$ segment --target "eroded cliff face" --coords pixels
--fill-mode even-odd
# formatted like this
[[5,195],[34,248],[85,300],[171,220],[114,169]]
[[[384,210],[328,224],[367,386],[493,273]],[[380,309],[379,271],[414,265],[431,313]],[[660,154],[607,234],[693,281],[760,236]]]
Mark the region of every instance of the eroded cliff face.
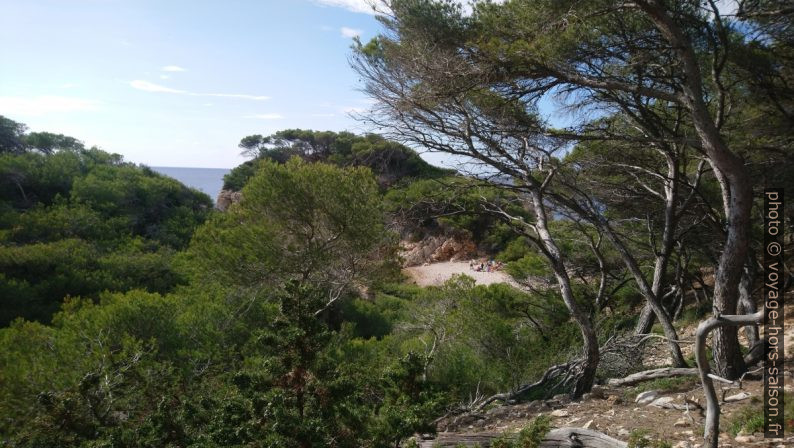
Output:
[[227,210],[231,205],[240,201],[241,197],[241,193],[236,191],[226,190],[221,190],[217,197],[215,206],[218,210],[223,211]]
[[417,241],[402,240],[400,254],[402,258],[404,267],[418,266],[427,263],[469,260],[477,255],[477,247],[471,237],[465,233],[461,232],[446,232],[439,234],[427,234]]

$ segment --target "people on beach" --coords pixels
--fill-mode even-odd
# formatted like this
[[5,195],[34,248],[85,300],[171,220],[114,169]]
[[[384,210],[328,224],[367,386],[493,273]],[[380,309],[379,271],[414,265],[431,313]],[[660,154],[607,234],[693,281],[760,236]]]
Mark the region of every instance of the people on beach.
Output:
[[503,266],[502,262],[491,259],[485,261],[480,261],[479,263],[475,260],[470,260],[469,265],[471,270],[478,272],[495,272],[501,270]]

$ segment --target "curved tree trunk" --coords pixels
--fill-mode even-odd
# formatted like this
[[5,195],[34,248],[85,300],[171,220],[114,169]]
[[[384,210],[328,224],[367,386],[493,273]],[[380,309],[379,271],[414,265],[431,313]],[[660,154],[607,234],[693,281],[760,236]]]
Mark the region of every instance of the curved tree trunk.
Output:
[[751,315],[738,315],[713,317],[701,323],[696,332],[696,338],[695,355],[706,400],[706,418],[704,424],[704,447],[718,448],[719,424],[720,406],[710,373],[710,368],[706,353],[706,339],[711,331],[720,328],[730,327],[736,329],[737,326],[746,325],[756,325],[762,321],[764,316],[763,310]]
[[[667,13],[666,4],[660,0],[643,0],[636,3],[646,13],[660,33],[670,44],[680,61],[684,77],[679,101],[689,110],[696,133],[720,184],[726,213],[727,233],[715,278],[714,295],[715,314],[735,314],[738,300],[738,285],[747,256],[749,223],[752,204],[752,185],[742,159],[732,152],[722,139],[718,126],[705,102],[701,68],[690,39]],[[729,379],[737,379],[745,369],[738,342],[736,327],[717,328],[714,335],[713,354],[719,375]]]
[[597,336],[591,320],[588,314],[582,311],[576,303],[568,274],[563,262],[560,250],[548,229],[548,220],[542,193],[539,189],[532,189],[532,204],[536,217],[536,230],[542,245],[541,249],[550,262],[564,302],[572,317],[579,327],[583,340],[584,362],[582,368],[582,374],[575,385],[572,394],[573,398],[578,398],[590,391],[594,382],[596,371],[599,361],[599,350]]

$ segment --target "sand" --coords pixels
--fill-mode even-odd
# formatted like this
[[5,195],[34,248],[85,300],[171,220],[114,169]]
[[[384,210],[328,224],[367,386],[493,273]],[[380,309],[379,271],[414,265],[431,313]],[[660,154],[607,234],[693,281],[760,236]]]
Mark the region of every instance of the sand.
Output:
[[457,274],[464,274],[474,279],[477,285],[487,285],[497,283],[507,283],[515,285],[515,283],[508,274],[502,271],[486,272],[478,272],[471,269],[468,261],[459,261],[455,262],[442,262],[406,268],[403,270],[418,286],[438,286]]

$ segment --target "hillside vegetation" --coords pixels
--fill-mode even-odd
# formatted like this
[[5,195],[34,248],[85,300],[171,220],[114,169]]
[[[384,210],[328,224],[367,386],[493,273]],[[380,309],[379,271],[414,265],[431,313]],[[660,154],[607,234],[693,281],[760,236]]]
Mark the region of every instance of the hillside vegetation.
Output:
[[[759,429],[758,403],[736,406],[725,391],[741,387],[758,395],[757,371],[768,343],[762,330],[765,188],[792,188],[794,104],[791,11],[773,2],[744,2],[729,15],[715,2],[539,2],[532,1],[478,2],[469,10],[447,0],[391,0],[389,14],[378,15],[384,31],[366,43],[357,39],[350,59],[375,107],[359,118],[383,135],[293,129],[242,138],[239,146],[249,158],[223,179],[236,201],[220,212],[206,195],[68,136],[30,132],[21,124],[0,116],[0,444],[12,447],[427,447],[438,430],[446,446],[493,442],[493,446],[667,447],[678,422],[667,410],[684,413],[692,437],[680,442],[708,447]],[[512,282],[480,286],[463,274],[436,286],[419,287],[404,277],[401,250],[443,237],[464,240],[478,257],[498,261]],[[791,200],[777,211],[786,255],[778,258],[781,300],[790,300],[793,208]],[[470,162],[466,173],[429,166],[416,151],[431,151]],[[550,113],[568,116],[574,123],[563,128],[549,124]],[[726,388],[721,398],[714,387],[715,377]],[[789,355],[780,375],[792,374]],[[589,412],[589,423],[571,412]],[[623,431],[609,429],[618,417]]]

